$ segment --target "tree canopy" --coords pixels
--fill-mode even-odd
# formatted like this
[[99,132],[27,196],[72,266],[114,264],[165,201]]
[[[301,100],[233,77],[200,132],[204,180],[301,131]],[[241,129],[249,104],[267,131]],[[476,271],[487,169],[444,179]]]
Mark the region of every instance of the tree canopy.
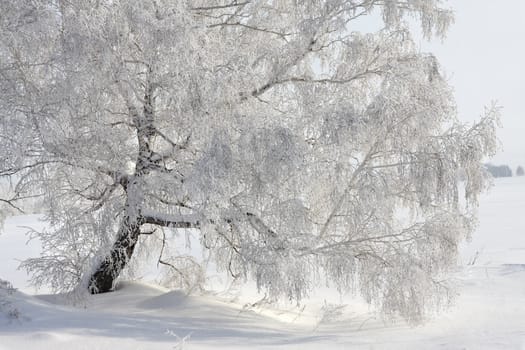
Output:
[[[498,108],[490,108],[473,126],[458,123],[452,92],[434,55],[417,51],[405,20],[416,17],[425,36],[444,36],[454,17],[440,0],[332,0],[320,1],[270,0],[222,1],[126,0],[1,0],[0,5],[0,175],[11,181],[11,196],[2,199],[5,208],[17,209],[21,199],[38,195],[49,229],[35,234],[43,243],[43,256],[24,262],[38,284],[49,284],[57,290],[70,290],[78,285],[96,292],[109,291],[138,246],[163,232],[158,227],[198,229],[203,249],[228,273],[238,279],[253,279],[269,296],[302,299],[322,281],[358,293],[385,312],[416,320],[450,300],[445,275],[455,263],[458,243],[472,232],[477,196],[487,184],[482,160],[496,150],[495,131]],[[385,28],[369,33],[355,31],[362,16],[381,16]],[[458,191],[459,171],[465,174],[464,194]]]

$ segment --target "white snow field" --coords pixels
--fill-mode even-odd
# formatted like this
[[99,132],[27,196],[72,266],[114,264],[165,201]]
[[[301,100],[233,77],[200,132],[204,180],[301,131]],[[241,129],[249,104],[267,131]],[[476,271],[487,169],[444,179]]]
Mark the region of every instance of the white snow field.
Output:
[[[340,299],[328,299],[328,295],[320,294],[300,308],[290,305],[284,310],[278,311],[267,308],[243,308],[240,302],[235,303],[216,296],[187,296],[182,293],[138,282],[122,283],[116,292],[93,296],[78,302],[76,308],[62,297],[50,295],[36,295],[34,289],[27,285],[25,272],[16,270],[18,260],[38,254],[38,243],[27,244],[23,226],[40,225],[36,216],[15,217],[8,220],[0,237],[0,278],[11,282],[19,290],[8,296],[11,302],[0,315],[0,350],[9,349],[254,349],[508,349],[525,349],[525,177],[495,179],[495,185],[481,200],[479,227],[471,242],[462,247],[461,266],[454,276],[458,281],[460,295],[452,307],[421,326],[412,327],[401,321],[386,324],[366,306],[358,301],[344,301],[345,305],[338,306]],[[260,297],[254,295],[250,300],[255,301]]]

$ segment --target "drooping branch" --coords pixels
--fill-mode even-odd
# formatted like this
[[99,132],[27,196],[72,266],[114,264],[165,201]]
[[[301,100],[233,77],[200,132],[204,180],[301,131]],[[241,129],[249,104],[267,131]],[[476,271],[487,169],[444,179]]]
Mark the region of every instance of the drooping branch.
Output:
[[363,170],[367,167],[370,160],[374,155],[377,149],[378,145],[382,140],[378,139],[370,148],[362,162],[358,166],[354,171],[343,193],[339,198],[336,203],[334,207],[328,216],[325,222],[320,231],[319,237],[322,238],[327,234],[329,226],[340,210],[344,202],[354,187],[356,181],[360,175]]

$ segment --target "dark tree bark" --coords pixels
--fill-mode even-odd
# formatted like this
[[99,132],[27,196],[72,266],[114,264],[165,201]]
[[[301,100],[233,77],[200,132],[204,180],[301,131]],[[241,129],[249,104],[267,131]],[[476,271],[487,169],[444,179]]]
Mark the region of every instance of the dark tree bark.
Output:
[[91,277],[88,288],[92,294],[110,292],[114,287],[115,281],[129,261],[133,253],[140,234],[140,227],[142,223],[136,220],[132,220],[128,215],[122,221],[116,240],[109,253],[96,270]]
[[[138,111],[132,104],[128,102],[129,116],[135,129],[138,148],[134,174],[125,176],[119,174],[114,176],[114,182],[123,187],[126,197],[125,208],[117,237],[110,251],[91,276],[88,288],[91,293],[103,293],[113,290],[116,280],[131,258],[140,235],[142,225],[147,224],[175,228],[199,228],[199,222],[195,220],[185,220],[181,217],[168,216],[161,213],[153,214],[142,211],[143,201],[142,195],[143,178],[154,171],[171,172],[161,162],[161,157],[153,151],[153,140],[159,133],[154,124],[154,92],[153,84],[149,83],[145,89],[142,112]],[[148,74],[153,73],[148,68]]]
[[141,232],[141,225],[147,224],[173,228],[199,228],[200,224],[198,220],[184,220],[181,218],[176,218],[149,216],[138,215],[136,218],[132,218],[127,214],[122,221],[116,240],[108,254],[90,278],[88,289],[93,294],[109,292],[113,290],[116,280],[131,258]]
[[[140,213],[143,199],[138,195],[142,183],[141,178],[148,175],[151,171],[158,170],[158,161],[153,160],[152,141],[156,134],[156,129],[154,125],[153,88],[152,84],[148,84],[145,90],[142,114],[128,101],[129,116],[135,129],[138,147],[134,174],[124,179],[119,179],[118,183],[122,186],[126,194],[125,212],[115,241],[109,253],[100,264],[91,277],[88,288],[91,293],[104,293],[112,290],[116,280],[131,258],[141,232],[141,227],[145,220]],[[134,206],[131,210],[132,214],[130,216],[130,206]],[[130,197],[134,198],[130,204]],[[147,72],[151,74],[151,69]]]

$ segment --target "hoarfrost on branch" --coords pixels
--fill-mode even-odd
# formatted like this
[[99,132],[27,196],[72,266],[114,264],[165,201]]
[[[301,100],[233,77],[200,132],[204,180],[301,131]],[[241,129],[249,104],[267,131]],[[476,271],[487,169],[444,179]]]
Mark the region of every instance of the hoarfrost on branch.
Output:
[[[445,281],[447,270],[455,264],[458,243],[472,232],[477,195],[488,185],[481,161],[495,152],[496,107],[487,109],[478,124],[459,124],[451,91],[434,56],[418,51],[403,20],[410,16],[420,21],[424,36],[444,36],[454,17],[439,0],[214,1],[210,0],[182,1],[37,0],[0,2],[0,175],[10,182],[10,194],[1,200],[5,210],[18,211],[23,200],[38,196],[50,227],[44,232],[35,232],[43,244],[42,256],[25,262],[37,284],[49,284],[57,290],[69,290],[79,285],[98,293],[110,290],[137,248],[152,249],[146,242],[157,237],[165,253],[169,244],[161,227],[198,229],[202,245],[221,268],[237,278],[252,279],[271,297],[303,298],[321,281],[358,293],[387,314],[399,314],[412,322],[447,303],[451,294]],[[363,16],[381,14],[385,28],[372,33],[356,33],[354,23]],[[465,179],[464,194],[457,189],[460,175]],[[183,261],[195,271],[194,262]]]

